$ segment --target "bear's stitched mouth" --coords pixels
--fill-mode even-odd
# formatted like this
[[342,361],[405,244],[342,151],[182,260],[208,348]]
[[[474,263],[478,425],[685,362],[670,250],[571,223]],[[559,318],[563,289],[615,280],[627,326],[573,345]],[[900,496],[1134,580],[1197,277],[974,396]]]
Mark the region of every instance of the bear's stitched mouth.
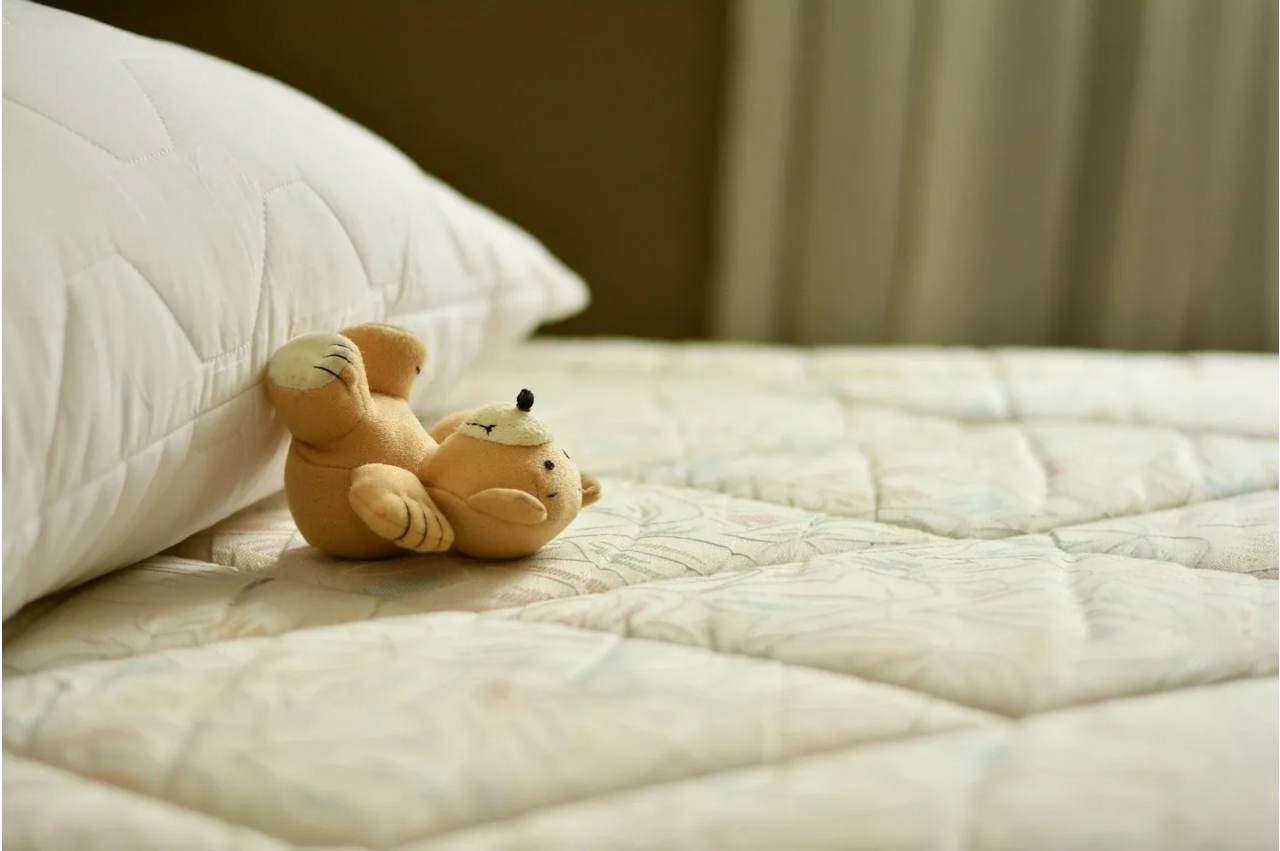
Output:
[[487,425],[476,422],[467,422],[466,425],[471,426],[475,426],[485,430],[486,435],[490,434],[497,424],[491,424]]

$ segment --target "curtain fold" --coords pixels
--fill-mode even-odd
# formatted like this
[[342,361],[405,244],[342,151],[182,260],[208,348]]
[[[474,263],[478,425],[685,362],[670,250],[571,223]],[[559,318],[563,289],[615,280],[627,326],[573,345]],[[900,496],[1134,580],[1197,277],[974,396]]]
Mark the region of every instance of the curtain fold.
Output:
[[[1151,349],[1276,349],[1276,5],[1268,0],[813,0],[800,3],[742,0],[735,7],[736,34],[714,313],[719,337],[808,343],[923,343],[1069,345]],[[753,95],[769,86],[767,109]]]

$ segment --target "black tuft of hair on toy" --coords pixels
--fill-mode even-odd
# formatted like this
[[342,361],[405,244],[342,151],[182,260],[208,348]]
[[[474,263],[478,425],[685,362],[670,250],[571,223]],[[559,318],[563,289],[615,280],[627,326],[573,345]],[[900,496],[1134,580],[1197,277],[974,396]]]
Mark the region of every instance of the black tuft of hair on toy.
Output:
[[529,389],[521,389],[517,395],[516,406],[521,412],[529,412],[533,406],[534,400],[534,395]]

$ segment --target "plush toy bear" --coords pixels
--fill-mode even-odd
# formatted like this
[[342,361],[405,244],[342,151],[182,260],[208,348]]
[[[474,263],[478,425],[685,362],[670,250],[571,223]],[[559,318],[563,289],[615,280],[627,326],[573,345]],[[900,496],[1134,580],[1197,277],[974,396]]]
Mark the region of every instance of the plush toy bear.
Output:
[[289,508],[305,540],[333,556],[377,559],[407,550],[426,552],[456,551],[478,558],[513,558],[531,554],[565,528],[583,507],[599,499],[599,485],[577,467],[531,410],[534,395],[522,389],[515,405],[492,405],[446,417],[429,434],[408,406],[409,389],[426,359],[426,348],[414,334],[388,325],[364,324],[336,334],[308,334],[290,341],[272,356],[265,380],[269,397],[293,437],[286,462],[285,487]]

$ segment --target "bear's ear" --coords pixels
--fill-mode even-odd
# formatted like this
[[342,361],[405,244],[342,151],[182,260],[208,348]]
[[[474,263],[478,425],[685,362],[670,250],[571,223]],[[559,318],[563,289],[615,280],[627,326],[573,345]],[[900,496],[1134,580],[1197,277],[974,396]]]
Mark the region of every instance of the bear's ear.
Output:
[[601,495],[601,487],[598,481],[592,475],[585,473],[581,473],[582,501],[582,506],[586,507],[598,501]]
[[541,502],[525,491],[509,488],[489,488],[467,498],[466,502],[474,510],[506,522],[523,525],[536,525],[547,519],[547,512]]

